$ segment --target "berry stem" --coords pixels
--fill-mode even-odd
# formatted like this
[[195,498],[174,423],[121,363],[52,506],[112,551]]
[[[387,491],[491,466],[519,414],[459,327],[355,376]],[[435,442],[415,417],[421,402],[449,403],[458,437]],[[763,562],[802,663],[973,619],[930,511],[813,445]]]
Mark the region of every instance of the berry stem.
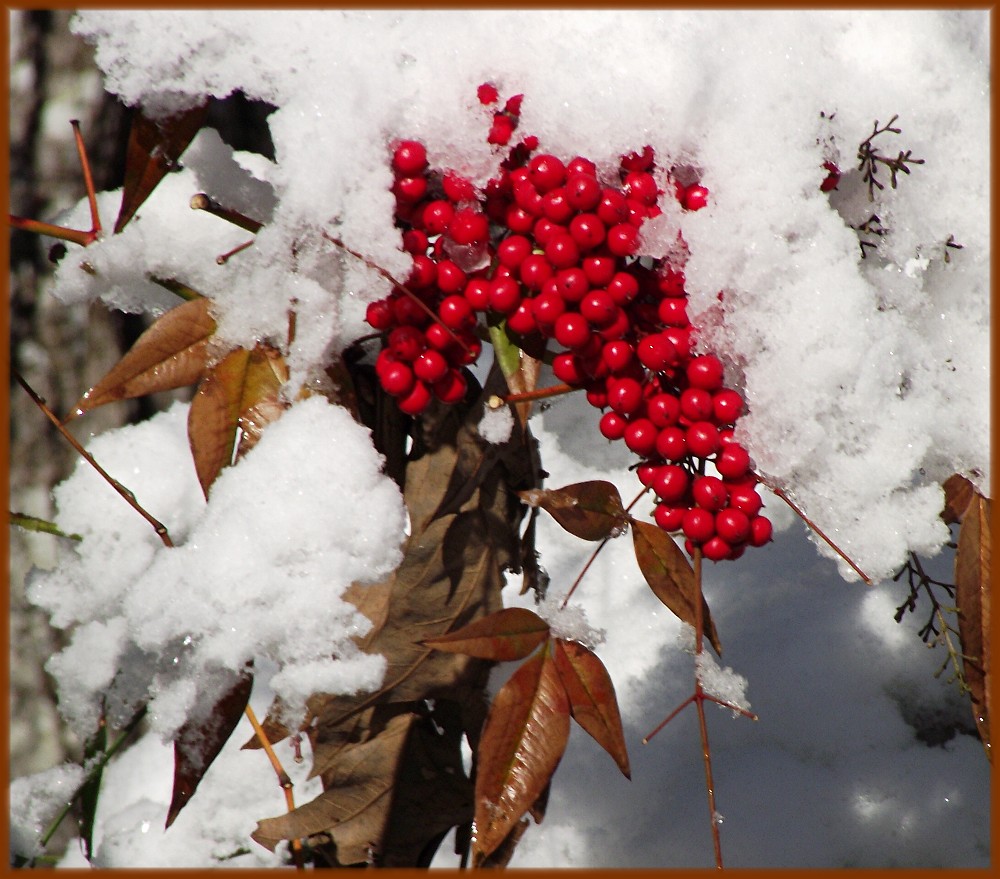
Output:
[[810,528],[832,548],[859,576],[867,585],[872,585],[872,581],[848,555],[843,551],[810,519],[804,513],[788,496],[781,487],[773,487],[758,477],[758,481],[770,490],[787,504],[804,522]]
[[166,527],[145,510],[138,502],[133,493],[104,470],[93,457],[68,430],[45,402],[16,370],[11,370],[13,376],[60,433],[87,462],[152,526],[165,546],[169,548],[174,546]]
[[190,207],[195,210],[202,210],[221,218],[245,230],[255,234],[263,227],[263,223],[252,219],[235,210],[223,207],[204,193],[198,193],[190,200]]
[[98,209],[94,184],[90,166],[80,128],[79,120],[71,120],[75,141],[80,160],[84,183],[88,199],[92,221],[91,240],[97,239],[102,230]]
[[528,391],[509,394],[503,397],[496,395],[491,396],[488,401],[489,408],[497,409],[505,405],[536,400],[570,393],[580,389],[566,384],[561,384]]
[[251,239],[246,241],[231,250],[216,257],[216,263],[219,265],[224,265],[234,256],[253,245],[255,239]]
[[92,233],[86,231],[70,229],[41,221],[25,218],[9,214],[9,224],[13,228],[66,241],[86,247],[95,239]]

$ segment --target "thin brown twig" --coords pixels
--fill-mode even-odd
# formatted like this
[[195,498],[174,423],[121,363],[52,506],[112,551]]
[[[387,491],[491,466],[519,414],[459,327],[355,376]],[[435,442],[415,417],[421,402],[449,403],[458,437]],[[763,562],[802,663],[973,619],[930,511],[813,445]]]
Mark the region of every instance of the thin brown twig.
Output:
[[79,120],[70,120],[79,157],[91,215],[92,225],[91,234],[93,239],[98,238],[102,230],[96,198],[96,193],[91,170],[81,132]]
[[255,234],[262,228],[264,224],[237,211],[223,206],[209,197],[206,193],[198,193],[190,200],[190,207],[195,210],[201,210],[225,220],[245,230]]
[[166,527],[140,505],[132,492],[106,471],[68,430],[45,402],[16,370],[10,370],[13,376],[60,433],[71,445],[125,500],[131,506],[151,525],[165,546],[173,548],[173,544]]
[[[247,704],[245,708],[245,714],[254,730],[256,736],[267,756],[277,776],[279,784],[284,792],[288,812],[294,811],[295,807],[292,781],[285,771],[256,715],[251,706]],[[300,839],[296,838],[290,841],[294,861],[297,869],[301,870],[305,867],[302,858],[302,845]]]

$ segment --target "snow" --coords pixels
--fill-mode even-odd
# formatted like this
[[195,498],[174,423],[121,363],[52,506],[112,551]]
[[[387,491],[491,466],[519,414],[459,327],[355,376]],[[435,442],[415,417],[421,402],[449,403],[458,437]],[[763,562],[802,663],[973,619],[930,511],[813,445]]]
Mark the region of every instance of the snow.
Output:
[[[396,138],[420,137],[435,165],[457,169],[481,185],[496,168],[475,86],[493,80],[504,94],[525,93],[520,127],[557,155],[586,155],[609,169],[618,155],[652,143],[665,164],[689,165],[712,194],[704,211],[668,211],[643,237],[654,257],[674,248],[678,227],[688,244],[689,311],[751,406],[737,433],[772,486],[783,488],[876,582],[887,579],[911,550],[933,558],[950,536],[938,518],[944,478],[961,471],[989,492],[989,12],[977,11],[216,11],[90,10],[75,17],[75,32],[94,43],[107,88],[152,113],[169,113],[238,89],[279,107],[268,119],[277,160],[236,153],[205,129],[124,232],[87,248],[90,275],[68,256],[58,269],[56,296],[158,313],[178,301],[145,275],[178,276],[214,301],[220,339],[233,345],[287,338],[289,307],[298,312],[287,399],[315,382],[326,357],[365,332],[364,306],[388,292],[387,280],[325,241],[324,229],[399,277],[410,265],[393,224],[388,155]],[[169,792],[169,757],[162,744],[227,670],[259,656],[258,684],[282,692],[293,714],[313,688],[351,692],[379,686],[382,664],[353,647],[368,622],[339,597],[351,581],[375,581],[397,564],[406,513],[363,428],[317,397],[294,404],[241,462],[221,475],[206,505],[190,462],[181,403],[145,423],[95,437],[89,447],[169,529],[178,547],[167,552],[148,525],[84,465],[55,492],[60,528],[84,535],[52,572],[33,575],[29,595],[71,639],[50,662],[67,722],[88,729],[109,683],[120,713],[136,698],[151,696],[152,733],[122,757],[141,786],[109,771],[98,858],[106,866],[203,866],[239,847],[258,814],[251,794],[273,783],[244,769],[259,753],[226,751],[172,830],[159,832]],[[725,847],[736,866],[982,866],[988,862],[987,778],[980,744],[968,735],[931,749],[914,738],[913,713],[942,702],[946,688],[914,632],[891,621],[900,587],[868,587],[770,493],[777,542],[728,565],[707,566],[706,592],[734,675],[749,680],[760,722],[711,718]],[[516,866],[709,866],[710,851],[693,720],[689,711],[633,755],[632,787],[583,735],[575,735],[556,779],[545,825],[528,831],[514,859]],[[644,586],[626,537],[608,542],[560,622],[567,633],[594,638],[616,685],[631,745],[690,693],[693,660],[675,646],[679,624]],[[533,422],[550,488],[592,478],[614,481],[627,503],[638,491],[628,452],[599,438],[594,411],[576,399],[558,400]],[[856,146],[895,114],[901,132],[874,139],[886,156],[907,148],[926,161],[870,202],[856,166]],[[590,551],[541,515],[538,539],[556,603],[569,587]],[[248,239],[247,233],[187,204],[199,190],[267,224],[248,249],[221,265],[215,259]],[[874,211],[888,231],[863,258],[855,229]],[[819,192],[826,159],[845,171],[838,191]],[[488,443],[504,438],[503,408],[479,426]],[[100,198],[105,226],[114,221],[118,195]],[[69,225],[90,227],[83,201]]]

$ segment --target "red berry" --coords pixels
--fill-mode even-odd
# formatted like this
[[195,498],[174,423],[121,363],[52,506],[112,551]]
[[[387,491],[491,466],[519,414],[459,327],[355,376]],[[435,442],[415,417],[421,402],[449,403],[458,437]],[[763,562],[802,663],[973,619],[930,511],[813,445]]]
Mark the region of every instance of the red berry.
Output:
[[596,177],[597,171],[596,165],[590,160],[580,156],[576,156],[569,161],[566,166],[568,176],[576,174],[583,174]]
[[607,284],[607,290],[617,304],[623,306],[635,299],[639,292],[639,284],[636,278],[632,275],[626,272],[616,272]]
[[729,490],[729,506],[743,512],[749,517],[754,517],[758,513],[762,506],[762,501],[755,488],[751,486],[736,486]]
[[554,356],[552,366],[553,374],[564,383],[576,386],[584,384],[587,378],[577,357],[573,354],[568,352]]
[[699,476],[693,482],[692,493],[695,501],[700,507],[714,512],[721,509],[726,505],[728,498],[728,492],[722,481],[716,477],[710,476]]
[[820,185],[820,191],[826,192],[837,189],[841,175],[840,170],[836,164],[830,161],[825,161],[822,166],[828,173]]
[[532,253],[523,260],[519,267],[519,276],[523,284],[530,290],[540,291],[543,285],[553,274],[553,268],[544,255]]
[[702,545],[701,550],[705,558],[715,562],[725,560],[729,558],[733,549],[730,544],[720,536],[716,535],[708,540]]
[[695,211],[705,207],[707,204],[709,192],[707,188],[697,184],[686,187],[683,194],[682,203],[683,207],[688,210]]
[[442,181],[442,186],[445,196],[455,204],[475,200],[476,194],[473,184],[467,179],[457,174],[456,172],[449,170],[444,175]]
[[699,388],[687,388],[680,394],[680,415],[692,422],[697,421],[706,421],[710,419],[713,413],[712,402],[712,396],[710,392]]
[[540,192],[544,193],[561,185],[565,179],[566,171],[564,164],[555,155],[541,154],[533,157],[528,164],[531,181]]
[[653,453],[656,447],[657,436],[658,432],[652,422],[645,418],[639,418],[629,423],[624,435],[625,442],[629,449],[641,456],[645,457]]
[[606,226],[610,226],[627,221],[629,216],[629,211],[627,201],[624,195],[617,190],[607,187],[602,190],[599,202],[595,212],[598,217]]
[[542,214],[542,196],[535,187],[529,180],[523,180],[516,182],[513,186],[513,194],[515,203],[529,213],[537,217]]
[[773,528],[770,520],[762,516],[757,516],[751,519],[750,526],[750,533],[749,542],[751,546],[758,547],[763,546],[772,540]]
[[509,235],[500,242],[496,249],[496,257],[499,263],[510,268],[517,268],[532,251],[532,242],[526,236],[519,234]]
[[575,211],[566,198],[566,190],[560,186],[545,193],[542,199],[542,212],[545,217],[555,223],[562,224],[569,222]]
[[633,152],[622,156],[620,162],[621,168],[626,171],[648,171],[653,167],[655,156],[655,152],[651,146],[646,145],[641,152]]
[[414,255],[426,253],[429,244],[427,236],[422,230],[416,229],[409,229],[403,233],[402,239],[404,250]]
[[630,256],[637,252],[639,244],[639,237],[637,228],[627,223],[620,223],[611,227],[607,232],[607,247],[614,254],[618,256]]
[[730,443],[721,448],[715,462],[716,468],[722,477],[728,479],[738,479],[746,475],[750,468],[750,457],[747,451],[741,446],[735,443]]
[[647,461],[636,467],[636,474],[641,484],[645,487],[649,487],[652,483],[656,471],[660,465],[654,462]]
[[661,372],[674,364],[677,359],[676,350],[670,340],[661,334],[653,334],[642,339],[637,346],[637,356],[642,364],[654,372]]
[[458,293],[464,289],[466,282],[466,273],[451,260],[446,259],[438,262],[436,268],[436,282],[438,289],[447,294]]
[[498,113],[494,115],[492,124],[487,138],[487,142],[492,144],[505,145],[509,142],[515,127],[515,122],[507,115],[503,113]]
[[401,325],[424,326],[429,320],[429,316],[417,301],[407,295],[399,295],[391,299],[391,304],[394,322]]
[[631,415],[636,413],[642,404],[643,398],[642,384],[634,378],[624,377],[608,380],[608,398],[609,406],[616,412],[623,415]]
[[510,331],[522,336],[528,335],[537,330],[538,326],[533,313],[530,300],[522,300],[516,310],[507,319],[507,325]]
[[596,214],[588,213],[576,214],[569,224],[570,235],[575,239],[581,250],[586,251],[594,249],[604,241],[606,232],[605,224],[600,220]]
[[696,507],[686,511],[683,517],[682,526],[684,533],[693,543],[698,544],[705,542],[716,534],[715,519],[712,512]]
[[454,206],[446,200],[439,199],[427,203],[421,215],[421,222],[428,235],[439,235],[446,231],[455,214]]
[[581,265],[589,284],[598,287],[607,287],[614,297],[614,290],[610,290],[610,286],[615,275],[617,262],[613,255],[593,255],[583,259]]
[[599,430],[603,436],[610,440],[618,440],[624,438],[628,423],[626,418],[619,414],[614,412],[607,412],[601,417],[599,425]]
[[631,172],[626,175],[623,184],[629,198],[637,201],[644,205],[652,205],[656,203],[658,192],[656,182],[652,175],[647,172]]
[[606,327],[613,322],[618,312],[618,307],[607,290],[595,289],[587,293],[579,304],[580,313],[595,327]]
[[742,413],[744,402],[742,396],[734,390],[728,389],[720,389],[713,396],[713,415],[716,421],[722,424],[733,424]]
[[445,326],[453,330],[471,326],[475,323],[475,315],[471,305],[464,296],[450,295],[443,300],[438,307],[438,314],[441,321]]
[[602,358],[612,373],[616,373],[625,369],[634,359],[634,349],[629,342],[622,340],[614,340],[605,343],[602,349]]
[[498,100],[498,90],[492,83],[484,83],[477,88],[477,97],[482,104],[487,105],[494,103]]
[[603,383],[599,383],[587,388],[585,395],[588,403],[595,408],[602,409],[607,408],[607,393]]
[[413,362],[413,371],[417,378],[427,383],[432,384],[446,375],[449,368],[447,360],[439,351],[432,349],[427,349]]
[[566,194],[566,200],[574,210],[582,212],[593,211],[601,201],[602,187],[593,174],[577,173],[568,176],[564,186]]
[[591,327],[586,318],[581,314],[573,312],[566,312],[556,319],[554,329],[554,337],[559,344],[566,348],[573,349],[582,348],[589,341],[591,334]]
[[682,467],[672,464],[666,464],[658,469],[653,479],[652,486],[658,497],[667,504],[677,503],[684,498],[687,492],[689,483],[689,475]]
[[556,292],[567,302],[576,303],[581,301],[591,287],[591,283],[585,271],[578,268],[567,268],[559,271],[555,276]]
[[566,269],[577,265],[580,257],[580,251],[579,246],[575,240],[569,233],[560,232],[552,235],[546,244],[544,250],[546,259],[555,269]]
[[505,219],[505,223],[509,230],[514,233],[523,234],[531,232],[536,220],[535,216],[517,205],[510,205],[506,212]]
[[415,360],[425,348],[425,334],[414,326],[405,325],[393,329],[388,335],[388,348],[397,359],[409,362]]
[[698,421],[692,423],[686,430],[685,438],[690,452],[697,457],[704,458],[715,453],[719,446],[718,432],[716,427],[711,422],[705,421]]
[[430,402],[432,397],[431,392],[427,385],[417,380],[409,393],[399,399],[397,404],[399,409],[406,414],[413,415],[417,415],[425,409]]
[[458,402],[464,398],[467,388],[466,379],[460,370],[452,369],[433,385],[434,393],[442,402],[453,404]]
[[647,415],[658,428],[662,429],[676,424],[680,413],[680,405],[678,399],[670,394],[660,393],[650,398],[647,403]]
[[700,388],[710,391],[714,391],[721,388],[724,378],[724,367],[720,360],[713,355],[702,355],[694,358],[687,364],[686,371],[690,387]]
[[690,328],[686,327],[668,327],[661,332],[673,343],[678,355],[678,358],[681,363],[685,362],[690,356],[691,350],[691,335]]
[[367,306],[366,313],[366,320],[375,330],[382,331],[389,329],[394,324],[394,320],[392,307],[387,300],[383,299],[371,303]]
[[661,503],[656,506],[654,512],[654,520],[659,527],[664,530],[670,532],[679,530],[682,526],[684,514],[687,512],[686,508],[673,506]]
[[543,248],[549,243],[552,238],[556,235],[565,233],[566,229],[563,225],[555,222],[546,217],[541,217],[536,220],[532,228],[531,235],[536,245]]
[[527,301],[531,303],[534,317],[538,324],[543,327],[554,327],[555,322],[566,310],[565,302],[562,297],[555,293],[542,291],[536,298]]
[[399,177],[413,177],[424,169],[428,165],[426,149],[419,141],[411,140],[404,140],[397,145],[393,153],[392,162],[393,169]]
[[687,313],[687,300],[684,298],[663,298],[658,305],[657,312],[660,322],[666,326],[683,327],[689,326],[690,322]]
[[745,513],[738,509],[730,507],[720,510],[715,517],[715,531],[732,546],[746,542],[750,535],[750,519]]
[[455,212],[447,227],[448,236],[456,243],[464,245],[485,243],[489,237],[489,221],[485,214],[469,208],[464,208]]
[[521,288],[517,281],[512,278],[497,277],[491,282],[489,294],[489,309],[503,315],[512,314],[520,305],[522,298]]
[[490,305],[490,298],[491,282],[483,277],[469,279],[462,294],[475,311],[485,311],[489,309]]
[[674,426],[669,426],[659,430],[656,442],[656,451],[660,456],[669,461],[677,462],[682,460],[688,455],[688,448],[685,433],[681,428]]
[[436,265],[431,258],[423,254],[416,254],[413,259],[413,263],[410,274],[407,279],[407,285],[413,289],[420,289],[428,287],[435,283],[437,278],[437,270]]
[[413,389],[415,380],[413,371],[405,362],[395,361],[388,364],[381,372],[380,379],[382,386],[386,392],[394,396],[402,396],[407,394]]
[[428,187],[426,178],[421,176],[417,177],[406,177],[398,178],[394,183],[392,187],[392,192],[401,203],[413,205],[419,202],[425,197]]
[[658,287],[663,296],[668,297],[681,297],[685,296],[685,277],[683,271],[678,270],[670,266],[666,266],[658,282]]

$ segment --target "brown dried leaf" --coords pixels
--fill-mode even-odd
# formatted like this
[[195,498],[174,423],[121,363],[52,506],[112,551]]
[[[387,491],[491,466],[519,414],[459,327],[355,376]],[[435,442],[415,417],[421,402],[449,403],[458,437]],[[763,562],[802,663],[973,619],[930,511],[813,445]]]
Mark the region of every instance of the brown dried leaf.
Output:
[[242,455],[256,442],[265,426],[277,419],[287,406],[280,398],[280,389],[287,376],[287,369],[279,353],[265,344],[258,344],[253,350],[235,349],[209,370],[192,400],[188,420],[188,435],[198,477],[206,496],[222,468],[232,463],[238,430],[244,431],[237,454]]
[[991,757],[989,724],[990,708],[990,586],[991,539],[990,522],[990,501],[975,492],[962,518],[955,564],[956,602],[959,612],[959,630],[964,658],[963,664],[965,680],[970,690],[974,718],[987,753]]
[[620,714],[613,684],[607,671],[600,659],[590,650],[578,642],[555,639],[554,659],[556,668],[568,696],[572,718],[600,744],[614,760],[626,778],[631,778],[629,761]]
[[629,521],[617,489],[611,482],[597,480],[573,484],[559,489],[533,489],[519,493],[521,498],[532,507],[540,506],[548,512],[564,529],[578,537],[594,541],[616,536],[624,531]]
[[497,694],[491,706],[477,751],[478,763],[475,792],[474,857],[478,860],[486,857],[500,845],[513,827],[533,806],[545,790],[563,755],[569,735],[570,703],[556,669],[550,645],[522,664]]
[[[632,531],[636,558],[642,574],[658,599],[681,620],[695,627],[695,600],[699,590],[691,566],[683,552],[669,535],[657,526],[637,520],[632,520]],[[721,656],[721,644],[706,601],[702,595],[702,616],[704,633],[717,653]]]
[[187,386],[201,380],[208,363],[208,346],[217,326],[209,311],[210,300],[202,298],[186,302],[168,311],[146,330],[107,375],[78,401],[69,419],[107,403]]
[[249,672],[243,672],[223,693],[206,715],[191,718],[180,728],[174,741],[174,776],[172,800],[168,812],[165,826],[169,828],[183,808],[189,802],[201,780],[230,737],[245,709],[251,694],[253,678]]
[[121,207],[114,229],[115,234],[120,233],[162,179],[175,165],[178,159],[204,124],[208,109],[207,103],[156,122],[144,115],[141,109],[137,109],[133,118],[127,150],[125,174]]
[[945,495],[945,505],[941,515],[942,519],[949,525],[957,523],[961,521],[977,493],[973,485],[966,477],[956,473],[949,477],[943,484]]
[[549,636],[549,625],[535,613],[525,608],[511,607],[476,620],[458,630],[437,638],[425,639],[422,643],[437,650],[497,661],[511,661],[525,658]]

